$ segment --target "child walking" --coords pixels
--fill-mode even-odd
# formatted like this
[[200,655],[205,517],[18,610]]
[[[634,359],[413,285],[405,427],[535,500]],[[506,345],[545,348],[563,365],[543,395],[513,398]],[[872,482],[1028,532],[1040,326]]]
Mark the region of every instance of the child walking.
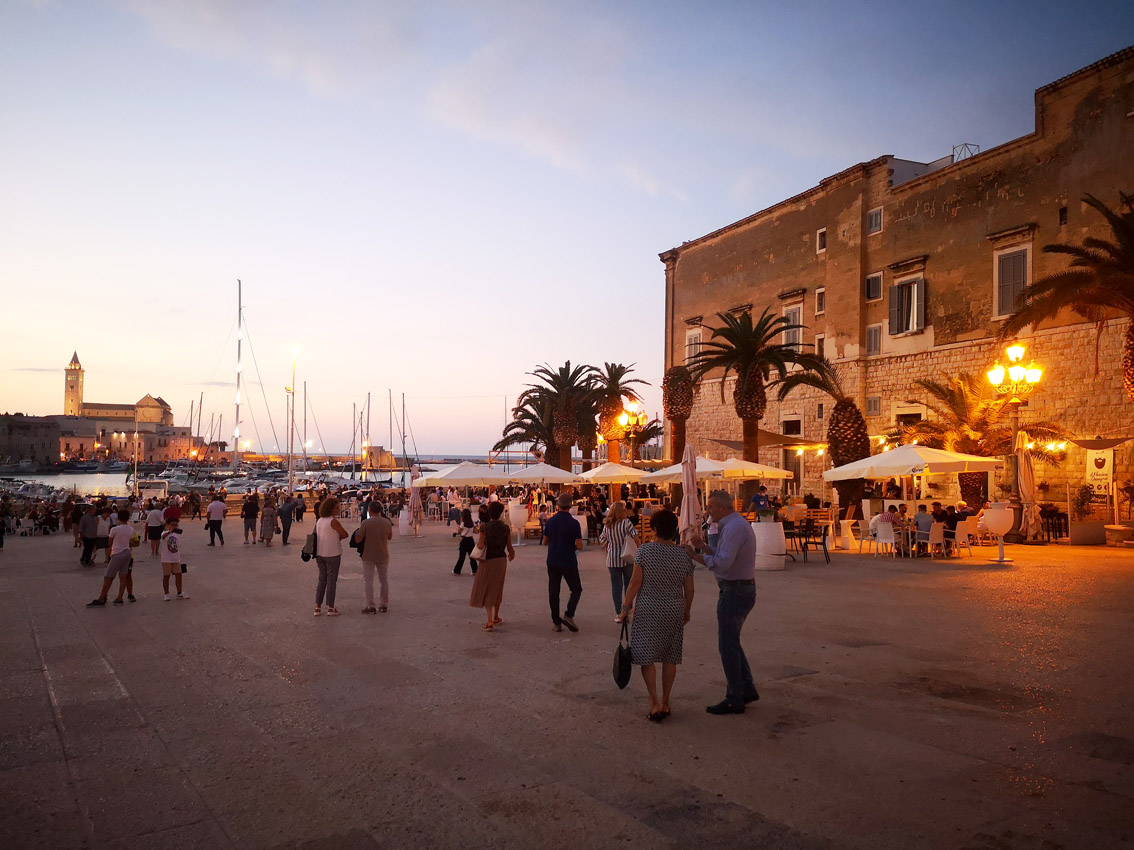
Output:
[[176,518],[170,518],[166,523],[165,531],[161,534],[161,560],[163,579],[164,601],[171,601],[169,584],[171,575],[174,575],[177,594],[177,599],[181,600],[190,598],[183,592],[183,576],[181,568],[180,539],[182,533]]

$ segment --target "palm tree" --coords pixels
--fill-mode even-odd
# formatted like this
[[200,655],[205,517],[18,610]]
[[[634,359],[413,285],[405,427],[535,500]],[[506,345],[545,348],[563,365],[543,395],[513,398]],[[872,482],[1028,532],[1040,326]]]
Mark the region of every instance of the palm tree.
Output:
[[666,371],[662,383],[664,415],[671,424],[672,441],[671,458],[676,461],[680,461],[683,455],[686,442],[686,423],[691,414],[694,401],[694,383],[692,375],[685,365],[676,365]]
[[1128,398],[1134,402],[1134,196],[1119,192],[1121,212],[1111,209],[1093,195],[1084,196],[1084,202],[1096,210],[1107,220],[1113,235],[1112,241],[1089,237],[1079,245],[1057,243],[1044,246],[1044,252],[1069,255],[1072,259],[1069,268],[1036,281],[1024,291],[1020,308],[1003,324],[1001,338],[1014,336],[1025,327],[1053,317],[1062,309],[1069,307],[1085,319],[1096,322],[1100,336],[1105,318],[1115,310],[1128,320],[1122,358],[1122,376]]
[[[599,412],[599,433],[607,441],[617,444],[625,435],[625,430],[617,421],[625,401],[640,401],[640,395],[632,385],[649,385],[645,380],[627,377],[634,369],[635,364],[627,365],[615,363],[604,363],[603,370],[595,369],[595,387]],[[621,457],[607,457],[610,461],[619,462]]]
[[[981,377],[962,372],[946,382],[920,380],[915,383],[930,395],[925,404],[937,417],[896,429],[893,435],[904,443],[917,442],[922,445],[986,457],[1007,456],[1014,451],[1014,433],[1007,420],[1010,414],[1009,400],[1006,396],[990,394],[990,388]],[[1043,421],[1026,423],[1026,431],[1040,445],[1067,438],[1065,430],[1056,423]],[[974,505],[981,502],[986,473],[960,473],[959,480],[962,498]],[[1058,461],[1040,447],[1029,452],[1035,460],[1054,465]]]
[[595,390],[596,371],[593,366],[581,365],[573,367],[568,360],[564,365],[554,370],[547,364],[538,367],[529,374],[543,382],[536,384],[529,384],[516,401],[520,407],[529,401],[550,405],[552,419],[553,444],[560,449],[558,466],[570,470],[571,449],[579,439],[579,406],[588,402]]
[[631,459],[642,460],[640,453],[642,447],[651,441],[658,439],[664,435],[664,427],[660,420],[655,418],[650,420],[646,425],[639,429],[632,430],[629,435],[629,449]]
[[759,423],[765,413],[767,401],[766,389],[775,372],[777,382],[787,379],[790,367],[795,365],[809,371],[821,368],[822,358],[802,351],[799,345],[781,341],[785,333],[804,329],[802,325],[791,323],[786,317],[774,315],[768,307],[755,323],[747,310],[738,316],[728,313],[718,313],[723,326],[713,329],[711,340],[702,343],[702,350],[691,359],[690,366],[694,378],[699,379],[713,369],[722,369],[721,396],[723,402],[726,382],[731,372],[737,373],[732,402],[742,423],[744,460],[759,462]]
[[[817,389],[836,401],[828,420],[827,437],[828,451],[835,467],[841,466],[870,456],[870,441],[865,420],[854,399],[844,391],[836,367],[829,361],[824,359],[821,366],[814,371],[792,372],[780,383],[778,397],[782,402],[793,390],[804,386]],[[864,478],[834,483],[839,496],[840,513],[849,506],[860,504],[865,483]]]
[[597,448],[597,425],[598,407],[597,392],[593,390],[580,399],[577,404],[578,435],[577,441],[583,460],[583,471],[590,469],[592,465],[591,461]]
[[553,407],[552,400],[548,396],[532,394],[512,409],[513,420],[504,428],[502,438],[493,447],[493,451],[502,451],[517,445],[525,445],[532,454],[539,455],[542,451],[544,461],[551,465],[559,466],[561,451],[555,441]]

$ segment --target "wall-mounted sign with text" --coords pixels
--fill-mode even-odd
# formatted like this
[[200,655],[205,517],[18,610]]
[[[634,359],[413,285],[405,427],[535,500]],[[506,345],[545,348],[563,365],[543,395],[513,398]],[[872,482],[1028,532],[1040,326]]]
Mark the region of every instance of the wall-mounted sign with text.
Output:
[[1096,496],[1110,494],[1113,474],[1113,449],[1105,449],[1103,450],[1087,450],[1086,455],[1086,482]]

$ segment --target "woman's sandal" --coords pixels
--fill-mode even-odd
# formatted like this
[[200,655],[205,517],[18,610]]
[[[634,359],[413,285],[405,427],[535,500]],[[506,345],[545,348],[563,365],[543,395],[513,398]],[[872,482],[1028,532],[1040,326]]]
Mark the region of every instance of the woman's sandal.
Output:
[[493,625],[500,625],[504,622],[503,621],[502,619],[497,617],[493,621]]
[[665,715],[660,712],[649,712],[646,717],[649,721],[654,722],[660,722],[664,719]]
[[482,626],[482,631],[491,632],[495,630],[493,624],[486,624]]

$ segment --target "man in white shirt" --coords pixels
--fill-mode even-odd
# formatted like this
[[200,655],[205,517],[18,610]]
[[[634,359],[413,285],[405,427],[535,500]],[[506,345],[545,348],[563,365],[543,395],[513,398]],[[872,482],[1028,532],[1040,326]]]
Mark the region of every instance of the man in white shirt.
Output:
[[147,539],[150,544],[151,556],[157,556],[159,552],[159,546],[165,522],[164,512],[160,505],[150,499],[145,516]]
[[215,540],[219,537],[221,545],[225,545],[222,529],[222,522],[227,513],[227,505],[219,493],[214,495],[206,510],[206,524],[209,531],[210,539],[208,546],[215,546]]
[[123,596],[125,592],[130,602],[134,602],[135,598],[132,592],[132,548],[135,544],[135,531],[129,522],[129,510],[121,510],[118,515],[119,523],[109,530],[109,544],[110,557],[99,597],[86,604],[88,608],[105,606],[109,590],[113,583],[115,576],[119,577],[118,595],[113,604],[123,604]]

